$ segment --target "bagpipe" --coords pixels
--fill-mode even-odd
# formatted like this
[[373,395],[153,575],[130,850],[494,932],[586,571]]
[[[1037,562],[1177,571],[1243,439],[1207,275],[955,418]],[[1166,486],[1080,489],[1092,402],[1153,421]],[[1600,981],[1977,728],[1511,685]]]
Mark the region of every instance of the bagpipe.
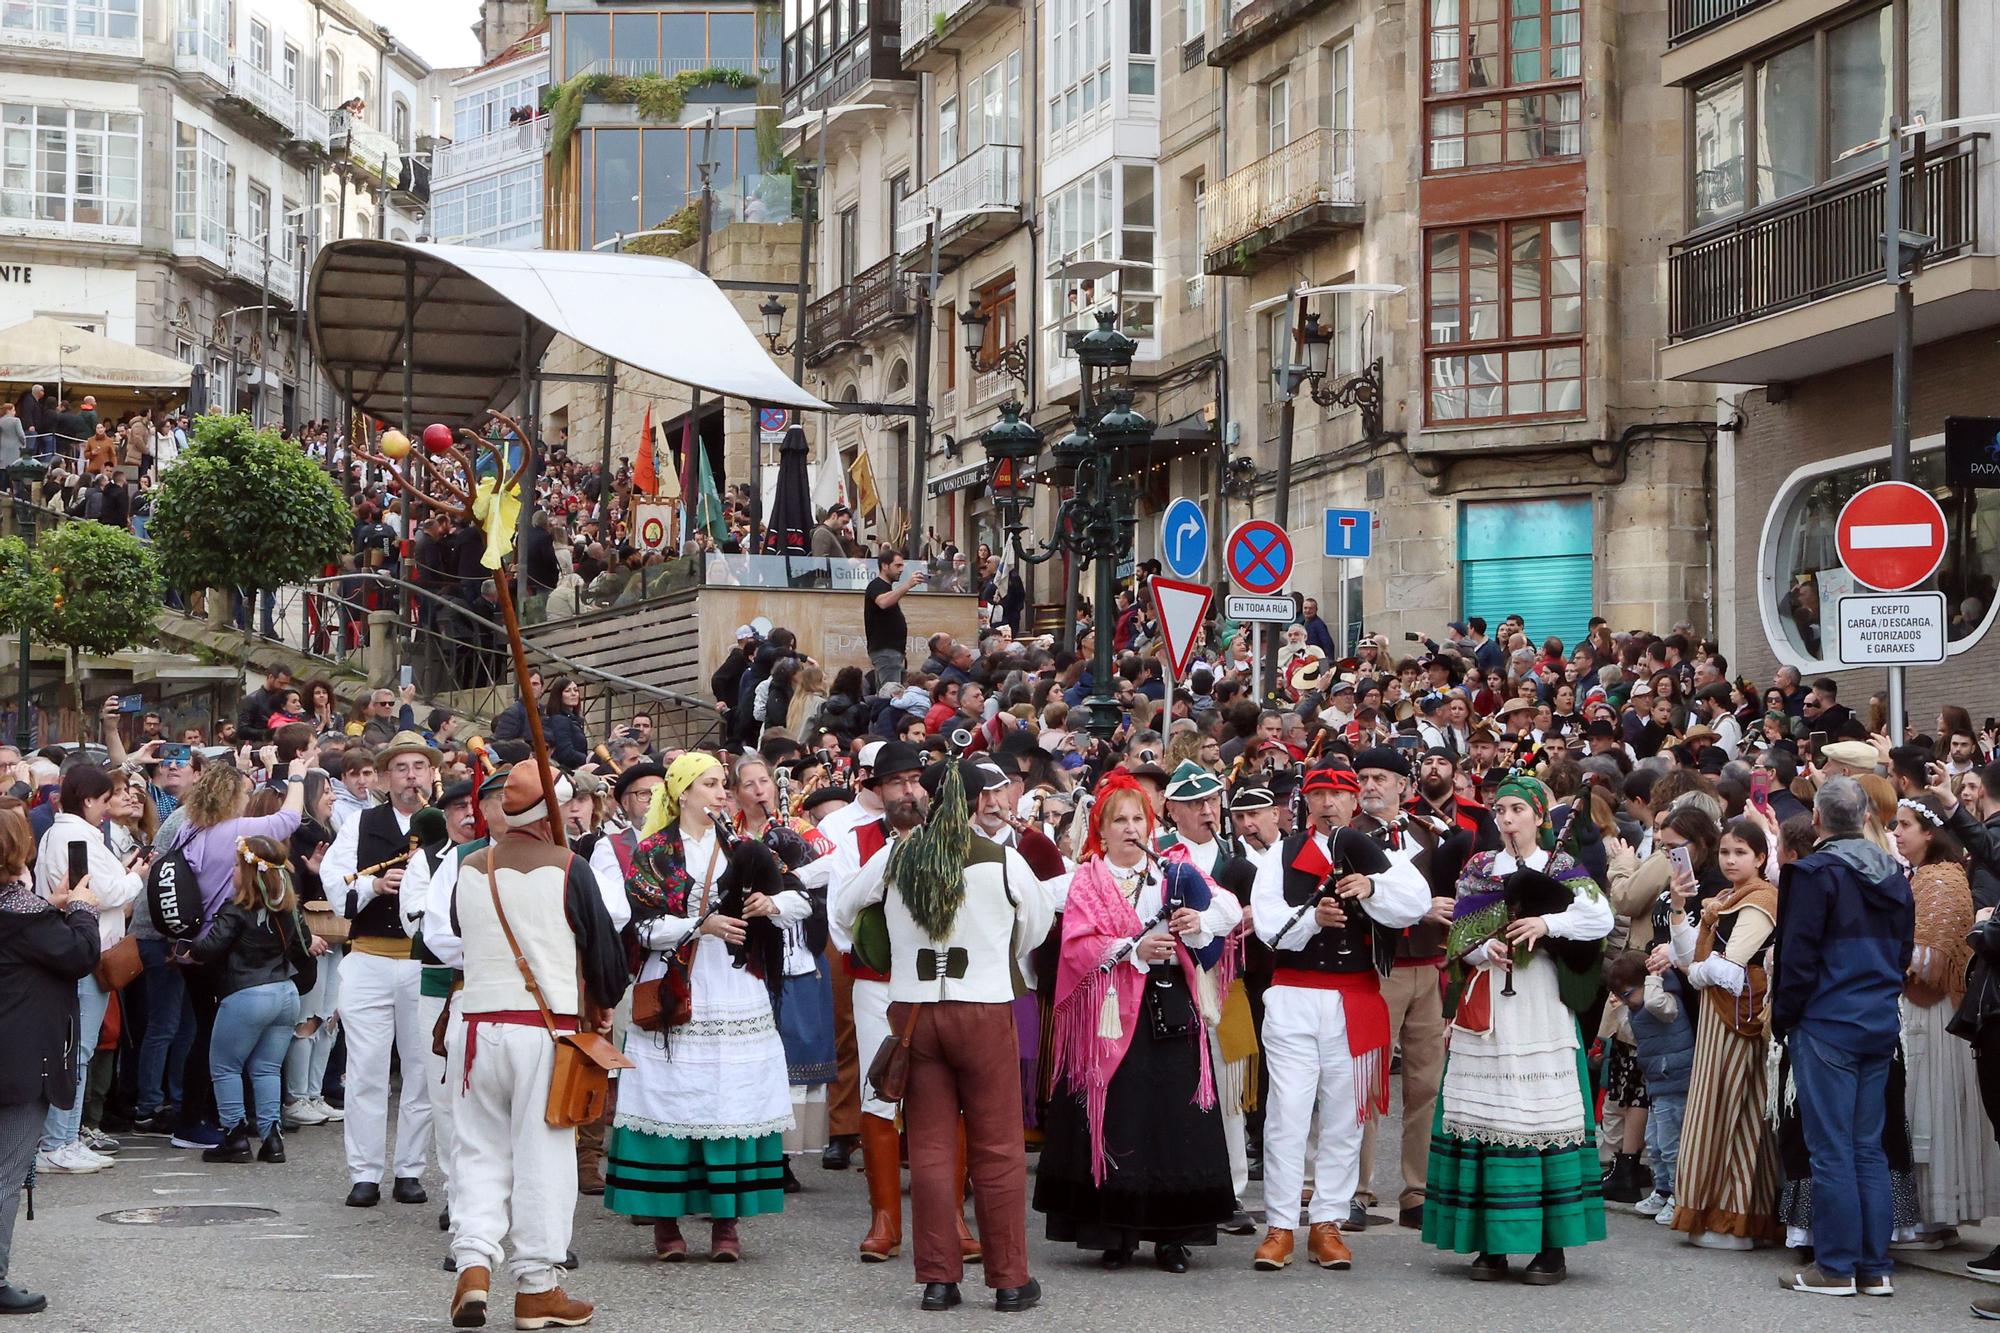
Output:
[[[1548,917],[1571,907],[1575,897],[1567,884],[1542,871],[1521,865],[1501,880],[1499,890],[1463,896],[1455,908],[1449,952],[1453,960],[1461,962],[1496,939],[1503,940],[1510,925],[1528,917]],[[1602,959],[1602,940],[1564,940],[1549,934],[1541,943],[1551,958],[1563,971],[1590,979],[1589,990],[1595,992],[1595,973]],[[1514,969],[1531,961],[1532,949],[1515,945],[1504,962],[1502,996],[1516,995],[1513,983]],[[1564,985],[1566,1004],[1572,987]]]
[[1185,905],[1185,899],[1177,877],[1167,871],[1166,862],[1150,848],[1144,848],[1145,858],[1162,873],[1162,904],[1151,920],[1143,922],[1139,935],[1125,941],[1099,964],[1099,971],[1108,975],[1131,956],[1144,936],[1168,922],[1176,910]]
[[714,880],[714,893],[694,935],[709,916],[720,915],[745,921],[744,940],[727,946],[734,967],[745,968],[771,986],[782,985],[784,951],[783,928],[774,917],[745,917],[745,904],[756,893],[771,899],[785,890],[786,867],[776,852],[763,842],[740,835],[725,815],[713,810],[709,814],[716,827],[720,851],[728,863]]

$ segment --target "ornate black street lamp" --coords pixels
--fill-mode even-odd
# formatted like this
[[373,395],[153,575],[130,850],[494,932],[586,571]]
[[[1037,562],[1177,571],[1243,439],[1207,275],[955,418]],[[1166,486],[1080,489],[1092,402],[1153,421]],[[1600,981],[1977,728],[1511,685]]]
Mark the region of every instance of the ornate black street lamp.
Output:
[[1092,693],[1085,701],[1087,731],[1107,743],[1118,729],[1121,711],[1112,690],[1118,568],[1132,552],[1136,494],[1133,459],[1152,439],[1155,424],[1134,408],[1130,389],[1109,387],[1114,374],[1130,369],[1138,344],[1112,327],[1113,315],[1105,310],[1097,315],[1098,327],[1086,333],[1072,332],[1067,341],[1081,363],[1079,401],[1073,429],[1054,446],[1054,472],[1073,476],[1071,495],[1059,505],[1052,536],[1028,550],[1023,514],[1030,501],[1024,478],[1041,453],[1043,433],[1021,418],[1021,404],[1009,401],[1000,408],[1001,420],[980,436],[993,467],[993,495],[1016,555],[1029,564],[1041,564],[1066,551],[1094,569]]
[[[7,474],[12,485],[18,533],[25,545],[32,546],[36,527],[35,490],[46,478],[49,468],[45,459],[25,453],[7,468]],[[16,747],[24,756],[33,750],[34,726],[31,699],[31,645],[28,627],[23,623],[18,648],[18,677]]]

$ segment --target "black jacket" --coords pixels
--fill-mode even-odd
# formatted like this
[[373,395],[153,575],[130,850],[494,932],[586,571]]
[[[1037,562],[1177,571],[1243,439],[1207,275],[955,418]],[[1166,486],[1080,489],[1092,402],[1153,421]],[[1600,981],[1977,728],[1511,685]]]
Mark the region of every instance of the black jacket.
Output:
[[237,721],[238,729],[246,739],[262,736],[267,732],[269,720],[283,701],[282,694],[274,697],[272,691],[260,687],[244,697],[240,707]]
[[492,736],[494,740],[528,740],[529,734],[525,703],[517,697],[494,721]]
[[1948,826],[1965,846],[1970,860],[1971,886],[1975,906],[1980,908],[2000,906],[2000,813],[1982,822],[1967,806],[1956,805],[1948,819]]
[[82,906],[61,912],[21,884],[0,892],[0,1106],[44,1102],[64,1110],[74,1104],[79,1051],[77,982],[95,968],[101,951],[97,913]]
[[310,938],[296,913],[282,920],[275,914],[262,921],[232,900],[221,907],[208,931],[192,944],[193,960],[209,967],[209,976],[221,997],[259,985],[315,974],[318,962],[309,955]]
[[530,526],[520,541],[520,557],[526,572],[530,588],[537,592],[550,592],[556,587],[560,574],[552,537],[546,528]]
[[729,707],[735,707],[741,678],[750,665],[750,658],[739,645],[732,650],[724,662],[711,677],[710,684],[713,695],[718,702]]
[[565,769],[575,769],[589,760],[590,748],[581,718],[576,713],[550,712],[543,716],[543,731],[550,757],[556,764]]

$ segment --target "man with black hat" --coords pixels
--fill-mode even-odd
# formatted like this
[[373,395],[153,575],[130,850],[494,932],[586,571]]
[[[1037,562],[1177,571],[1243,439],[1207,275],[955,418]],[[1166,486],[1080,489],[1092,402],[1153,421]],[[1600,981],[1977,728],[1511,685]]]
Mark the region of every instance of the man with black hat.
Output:
[[617,811],[601,828],[577,840],[573,850],[588,859],[592,870],[604,884],[617,886],[619,899],[624,900],[624,887],[632,874],[640,827],[644,824],[655,792],[665,781],[665,770],[659,763],[647,761],[629,765],[617,775],[610,788]]
[[1458,798],[1455,784],[1460,757],[1453,751],[1439,745],[1423,750],[1416,765],[1415,787],[1405,804],[1412,813],[1436,819],[1471,833],[1474,851],[1499,850],[1501,843],[1498,829],[1487,807]]
[[[441,756],[415,732],[401,732],[375,755],[377,770],[387,778],[389,802],[368,808],[342,825],[322,863],[322,881],[335,911],[351,920],[350,953],[341,968],[339,1019],[347,1040],[345,1146],[352,1187],[346,1201],[352,1208],[378,1205],[387,1141],[389,1080],[392,1049],[407,1070],[422,1070],[430,1047],[430,1028],[424,1024],[421,997],[422,964],[416,959],[398,896],[423,836],[412,825],[427,804]],[[421,1180],[430,1147],[430,1097],[425,1078],[404,1077],[399,1105],[393,1198],[402,1203],[428,1202]]]
[[[1434,812],[1405,809],[1410,773],[1404,755],[1389,746],[1364,750],[1355,757],[1360,807],[1352,826],[1374,838],[1392,862],[1408,866],[1424,879],[1431,900],[1423,920],[1402,930],[1397,938],[1394,966],[1381,987],[1393,1037],[1401,1053],[1403,1089],[1401,1159],[1403,1183],[1397,1219],[1402,1226],[1420,1228],[1425,1197],[1431,1119],[1442,1076],[1446,1036],[1439,971],[1445,962],[1445,943],[1459,873],[1472,852],[1473,834]],[[1372,1204],[1372,1151],[1379,1123],[1370,1118],[1364,1130],[1360,1155],[1361,1198]],[[1356,1207],[1365,1226],[1365,1214],[1358,1199]]]
[[1731,687],[1724,679],[1702,685],[1693,695],[1693,703],[1701,718],[1715,734],[1717,745],[1731,760],[1739,756],[1743,738],[1742,728],[1730,708]]
[[[1052,905],[1019,853],[977,837],[970,826],[957,760],[945,760],[914,787],[902,775],[906,757],[884,745],[875,774],[895,844],[873,856],[837,892],[832,914],[836,928],[854,937],[869,909],[880,908],[894,964],[887,988],[898,1007],[897,1028],[909,1040],[905,1111],[909,1143],[916,1278],[925,1284],[922,1308],[943,1311],[959,1304],[964,1261],[963,1216],[957,1176],[961,1116],[983,1251],[984,1275],[1000,1313],[1024,1311],[1039,1302],[1041,1288],[1028,1273],[1026,1165],[1014,1001],[1014,959],[1044,940],[1052,919]],[[896,795],[887,791],[884,769],[896,770]]]
[[574,1129],[549,1127],[544,1116],[558,1048],[550,1032],[609,1027],[608,1012],[620,1000],[629,978],[624,951],[587,863],[553,843],[550,818],[554,806],[536,763],[519,763],[508,773],[500,800],[507,831],[457,863],[457,877],[441,903],[435,896],[425,912],[424,932],[441,958],[456,954],[466,978],[458,1000],[463,1022],[449,1040],[447,1089],[457,1101],[452,1256],[459,1275],[450,1311],[454,1327],[484,1326],[492,1270],[507,1258],[516,1289],[514,1313],[517,1328],[571,1327],[587,1322],[593,1307],[569,1297],[558,1283],[570,1243],[577,1193]]
[[1278,955],[1261,1035],[1271,1080],[1263,1147],[1267,1232],[1254,1257],[1255,1268],[1269,1272],[1290,1265],[1299,1218],[1310,1124],[1318,1102],[1319,1132],[1308,1251],[1311,1262],[1328,1269],[1351,1268],[1352,1253],[1341,1237],[1359,1183],[1358,1164],[1363,1119],[1387,1107],[1391,1031],[1380,983],[1394,946],[1383,934],[1416,924],[1432,906],[1428,888],[1412,868],[1392,862],[1372,839],[1348,826],[1357,804],[1359,781],[1347,768],[1323,765],[1309,771],[1303,780],[1310,825],[1283,843],[1279,856],[1262,863],[1252,895],[1256,934]]

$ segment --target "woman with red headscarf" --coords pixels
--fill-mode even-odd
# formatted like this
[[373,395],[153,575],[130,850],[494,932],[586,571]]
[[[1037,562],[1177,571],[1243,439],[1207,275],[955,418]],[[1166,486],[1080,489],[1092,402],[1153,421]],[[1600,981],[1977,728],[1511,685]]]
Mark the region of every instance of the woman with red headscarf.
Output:
[[1047,1118],[1033,1206],[1047,1215],[1048,1238],[1102,1251],[1106,1268],[1124,1267],[1142,1241],[1152,1241],[1160,1269],[1186,1272],[1190,1246],[1215,1244],[1216,1229],[1235,1212],[1234,1193],[1203,1020],[1213,1018],[1233,972],[1230,936],[1241,923],[1242,909],[1232,895],[1220,892],[1178,849],[1163,860],[1151,852],[1154,818],[1146,794],[1128,773],[1116,768],[1097,787],[1084,863],[1072,880],[1063,925],[1054,1014],[1055,1090]]

